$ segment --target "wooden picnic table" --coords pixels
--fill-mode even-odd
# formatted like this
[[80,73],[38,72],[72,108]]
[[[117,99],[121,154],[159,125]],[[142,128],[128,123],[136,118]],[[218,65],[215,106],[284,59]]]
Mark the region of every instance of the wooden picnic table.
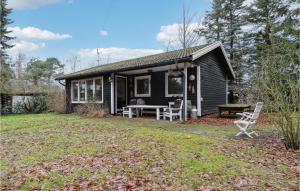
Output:
[[160,120],[160,109],[166,108],[169,106],[159,105],[130,105],[126,106],[129,108],[129,118],[132,118],[132,110],[133,108],[146,109],[155,109],[156,111],[156,119],[159,120]]
[[247,104],[226,104],[224,105],[217,105],[219,113],[219,116],[222,116],[222,111],[228,111],[228,114],[241,112],[248,111],[250,110],[251,105]]

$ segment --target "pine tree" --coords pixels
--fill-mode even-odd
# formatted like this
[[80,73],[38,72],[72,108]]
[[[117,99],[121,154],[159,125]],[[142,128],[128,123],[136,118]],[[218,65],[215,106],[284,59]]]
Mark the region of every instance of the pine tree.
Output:
[[266,72],[264,68],[257,62],[258,58],[264,55],[264,49],[272,45],[272,40],[277,38],[281,38],[283,34],[283,26],[289,14],[289,6],[290,2],[285,0],[255,0],[248,9],[248,18],[247,16],[248,25],[253,28],[245,35],[248,48],[249,46],[249,65],[252,70],[250,74],[255,78],[259,75],[262,75]]
[[1,62],[4,62],[5,58],[7,58],[7,54],[6,54],[5,50],[13,47],[13,45],[10,45],[8,42],[14,38],[8,35],[12,32],[7,29],[7,25],[11,24],[12,22],[12,20],[8,18],[8,15],[11,13],[12,9],[7,8],[7,0],[0,0],[0,11],[1,9],[0,18],[1,23],[0,28],[0,45],[1,47],[0,52]]
[[224,18],[223,20],[225,28],[224,45],[227,50],[229,54],[229,58],[236,75],[236,82],[237,86],[240,86],[244,74],[243,67],[243,62],[244,62],[242,58],[243,54],[243,45],[242,38],[243,34],[242,27],[244,24],[244,19],[245,17],[244,12],[245,6],[242,4],[244,4],[244,0],[225,0],[224,14]]
[[204,37],[208,43],[210,43],[218,41],[224,42],[224,23],[222,19],[224,18],[224,13],[223,9],[225,5],[225,0],[213,0],[212,5],[212,11],[206,13],[206,14],[202,22],[202,27],[198,29],[197,33],[198,31],[199,36]]
[[244,49],[242,45],[243,32],[241,27],[244,25],[244,10],[245,8],[243,4],[245,0],[213,0],[212,5],[212,12],[207,13],[202,23],[202,27],[199,29],[198,34],[205,37],[208,43],[219,41],[223,43],[226,50],[229,55],[230,60],[237,78],[236,81],[237,85],[239,86],[242,80],[244,74],[243,65],[243,61],[242,57],[244,52],[240,50]]
[[5,51],[5,50],[10,48],[14,46],[7,43],[14,38],[7,35],[12,31],[7,30],[7,25],[12,23],[12,22],[8,17],[12,10],[7,8],[7,1],[5,0],[0,0],[0,11],[1,9],[0,16],[0,64],[1,62],[0,69],[0,90],[2,93],[7,92],[9,92],[11,87],[10,86],[9,80],[14,77],[13,76],[13,72],[7,62],[7,58],[8,56]]

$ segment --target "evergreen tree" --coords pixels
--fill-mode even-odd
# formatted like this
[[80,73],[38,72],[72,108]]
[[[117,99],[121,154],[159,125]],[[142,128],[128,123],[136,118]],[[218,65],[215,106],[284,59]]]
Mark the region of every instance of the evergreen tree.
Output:
[[245,8],[244,4],[244,0],[225,0],[224,14],[224,18],[223,20],[225,28],[224,45],[227,50],[229,54],[229,58],[236,75],[236,82],[237,86],[240,86],[244,73],[244,61],[242,58],[244,52],[243,51],[243,45],[242,38],[243,34],[242,27],[244,25],[245,11],[244,13]]
[[207,12],[202,22],[202,27],[198,29],[198,35],[205,38],[209,44],[210,43],[218,41],[224,42],[224,29],[225,31],[224,23],[222,19],[224,18],[224,13],[223,9],[225,6],[225,0],[213,0],[212,5],[212,10],[209,12]]
[[0,51],[1,63],[4,62],[4,61],[7,56],[5,50],[13,47],[13,45],[10,45],[8,42],[14,38],[8,35],[12,32],[7,29],[7,25],[11,24],[12,22],[12,20],[8,18],[8,15],[11,13],[12,9],[7,8],[7,0],[0,0],[0,11],[1,9],[0,15],[0,19],[1,23],[0,28],[0,47],[1,47]]
[[213,0],[212,5],[212,12],[207,13],[202,23],[202,27],[199,29],[198,34],[205,37],[208,43],[219,41],[223,43],[226,50],[229,55],[230,60],[237,78],[236,82],[239,87],[243,77],[243,58],[242,60],[243,52],[243,43],[242,45],[243,32],[241,27],[245,24],[244,19],[245,7],[243,4],[245,0]]
[[29,63],[28,67],[26,69],[26,76],[27,78],[32,80],[35,86],[38,86],[40,81],[41,83],[42,81],[43,80],[48,80],[46,81],[49,85],[50,83],[51,78],[57,75],[61,74],[64,66],[64,65],[56,58],[51,57],[53,58],[48,58],[44,61],[36,59],[32,59]]
[[289,9],[290,1],[284,0],[256,0],[248,7],[248,18],[247,16],[248,25],[252,27],[245,35],[246,39],[247,47],[249,47],[249,65],[252,70],[250,74],[255,78],[259,75],[263,75],[266,71],[257,61],[259,57],[263,56],[265,48],[272,45],[272,40],[277,38],[281,38],[283,34],[283,28],[284,24],[287,20],[290,12]]
[[0,0],[0,50],[0,79],[0,89],[1,93],[5,93],[10,91],[10,79],[13,78],[13,72],[7,62],[7,58],[8,56],[5,51],[5,50],[10,48],[14,46],[7,43],[14,38],[7,35],[12,31],[7,31],[7,25],[12,23],[12,22],[8,17],[12,10],[7,8],[7,1],[5,0]]

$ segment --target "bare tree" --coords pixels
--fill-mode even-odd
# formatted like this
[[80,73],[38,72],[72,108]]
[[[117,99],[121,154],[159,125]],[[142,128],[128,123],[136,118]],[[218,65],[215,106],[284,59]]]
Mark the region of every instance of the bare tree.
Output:
[[199,28],[197,23],[192,21],[195,21],[196,15],[190,13],[190,9],[185,7],[187,6],[184,3],[182,13],[182,22],[180,22],[178,32],[178,39],[183,49],[196,45],[199,41],[199,37],[200,38],[195,31]]
[[96,51],[97,49],[97,63],[99,67],[101,60],[101,53],[97,47]]
[[71,67],[72,72],[75,72],[77,69],[81,61],[80,60],[79,56],[75,55],[72,56],[65,61],[72,66]]
[[14,67],[16,78],[19,79],[21,78],[24,71],[23,70],[27,67],[25,66],[24,66],[26,59],[26,55],[20,52],[16,55],[15,61],[14,61],[12,66]]

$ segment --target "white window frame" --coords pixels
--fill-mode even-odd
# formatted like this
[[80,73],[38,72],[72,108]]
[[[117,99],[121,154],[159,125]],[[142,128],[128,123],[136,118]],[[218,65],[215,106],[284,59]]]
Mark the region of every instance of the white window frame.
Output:
[[[80,102],[79,99],[79,80],[72,80],[71,83],[71,102],[74,103],[79,103]],[[73,96],[73,87],[74,89],[73,85],[76,81],[78,83],[77,96],[77,101],[74,101],[73,98],[74,94]]]
[[[151,75],[145,75],[143,76],[138,76],[134,78],[134,87],[135,97],[151,97]],[[149,93],[147,94],[138,94],[137,91],[137,80],[141,80],[144,79],[148,79],[149,85],[148,84],[149,89]]]
[[[95,80],[101,79],[102,85],[101,83],[102,89],[102,100],[100,101],[95,101],[95,103],[103,103],[104,97],[103,98],[104,94],[104,88],[103,83],[104,85],[103,78],[104,77],[93,77],[95,78],[91,78],[76,80],[72,80],[71,83],[71,103],[88,103],[87,96],[87,81],[89,80],[93,80],[93,98],[95,95]],[[79,93],[80,91],[79,82],[85,81],[85,101],[80,101],[80,97]],[[74,82],[78,82],[78,101],[74,101],[73,98],[73,84]]]
[[165,74],[165,97],[183,97],[183,93],[181,94],[169,94],[168,91],[168,79],[169,75],[167,71]]

